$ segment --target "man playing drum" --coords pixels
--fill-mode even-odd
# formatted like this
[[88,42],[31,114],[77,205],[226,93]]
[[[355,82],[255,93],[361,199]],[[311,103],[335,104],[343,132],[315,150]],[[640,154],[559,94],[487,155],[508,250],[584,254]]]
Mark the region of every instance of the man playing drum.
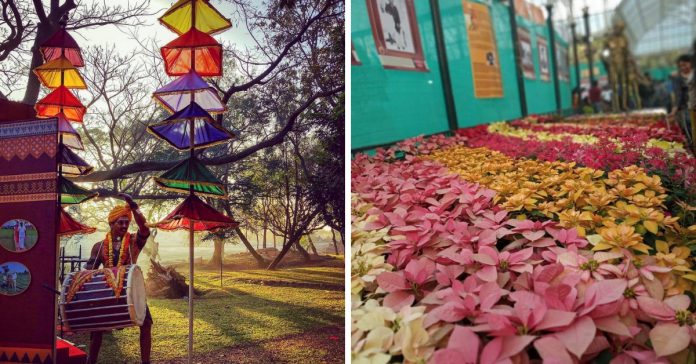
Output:
[[[150,232],[143,215],[138,206],[128,194],[119,194],[119,197],[126,201],[127,205],[120,205],[113,208],[108,217],[110,231],[104,240],[95,244],[92,249],[90,258],[86,265],[86,269],[96,269],[103,265],[108,268],[137,263],[138,256],[148,239]],[[152,318],[148,307],[144,322],[140,329],[141,360],[143,364],[150,362]],[[92,364],[96,363],[101,345],[103,331],[92,331],[91,338],[88,363]],[[128,233],[128,227],[133,217],[138,227],[137,233],[133,234]]]

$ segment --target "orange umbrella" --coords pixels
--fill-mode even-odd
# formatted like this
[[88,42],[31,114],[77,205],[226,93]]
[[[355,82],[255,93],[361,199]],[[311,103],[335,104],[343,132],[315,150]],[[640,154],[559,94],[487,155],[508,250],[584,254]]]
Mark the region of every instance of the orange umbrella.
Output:
[[73,218],[65,211],[61,207],[60,212],[60,224],[58,230],[58,236],[64,237],[77,234],[89,234],[95,232],[97,228],[90,227],[85,225],[78,222]]
[[186,74],[191,70],[192,62],[192,56],[194,57],[193,64],[196,73],[203,77],[222,76],[222,46],[213,38],[209,35],[194,28],[187,32],[161,48],[161,53],[164,60],[166,73],[170,76],[178,76]]
[[67,120],[81,123],[86,112],[86,108],[75,95],[73,95],[65,86],[60,86],[36,103],[35,108],[38,117],[52,117],[56,116],[62,112]]

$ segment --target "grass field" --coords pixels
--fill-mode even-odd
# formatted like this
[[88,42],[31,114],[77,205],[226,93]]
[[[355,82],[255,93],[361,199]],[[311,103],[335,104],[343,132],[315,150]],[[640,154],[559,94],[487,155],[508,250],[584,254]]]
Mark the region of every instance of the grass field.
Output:
[[0,294],[11,295],[19,294],[25,290],[29,286],[30,282],[30,273],[17,273],[17,280],[16,284],[17,290],[12,290],[4,286],[0,288]]
[[[196,271],[195,286],[207,293],[194,301],[195,334],[194,349],[196,354],[215,352],[227,348],[253,344],[257,350],[272,350],[289,363],[317,363],[328,362],[325,348],[306,344],[294,339],[294,335],[319,331],[330,326],[342,328],[344,323],[344,292],[337,290],[323,290],[308,288],[278,287],[240,282],[240,279],[261,279],[275,281],[338,285],[344,284],[343,267],[307,267],[285,269],[276,271],[254,270],[223,273],[223,288],[220,288],[219,271]],[[187,304],[186,300],[147,299],[154,320],[152,362],[166,361],[186,356],[188,327]],[[129,328],[105,335],[99,363],[139,363],[139,329]],[[89,341],[87,333],[65,337],[79,345],[88,346]],[[226,359],[218,362],[264,362],[250,354],[250,357]],[[264,349],[264,342],[279,340],[284,344]],[[333,335],[325,340],[338,340],[339,350],[343,349],[342,333],[339,340]]]
[[[15,251],[14,236],[14,231],[10,229],[0,229],[0,244],[6,249],[13,252]],[[36,230],[32,228],[33,229],[27,229],[26,234],[25,242],[25,246],[28,250],[35,245],[38,239]]]

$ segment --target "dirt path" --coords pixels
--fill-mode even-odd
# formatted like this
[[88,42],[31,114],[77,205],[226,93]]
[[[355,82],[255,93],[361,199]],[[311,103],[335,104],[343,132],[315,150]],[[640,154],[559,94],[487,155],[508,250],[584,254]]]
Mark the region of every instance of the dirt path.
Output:
[[[339,326],[328,326],[301,333],[259,342],[249,343],[230,347],[206,353],[194,354],[193,362],[197,364],[220,363],[250,364],[273,363],[295,364],[316,363],[344,363],[344,330]],[[186,357],[164,361],[152,361],[156,363],[178,364],[186,362]]]

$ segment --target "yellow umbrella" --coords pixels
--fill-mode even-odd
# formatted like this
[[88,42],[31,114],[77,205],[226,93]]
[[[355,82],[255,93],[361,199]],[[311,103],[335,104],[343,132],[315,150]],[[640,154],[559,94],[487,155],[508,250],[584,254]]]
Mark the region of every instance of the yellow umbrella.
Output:
[[208,34],[215,34],[231,27],[231,21],[226,18],[206,0],[179,0],[159,19],[161,23],[173,31],[180,35],[184,34],[191,29],[192,21],[192,4],[195,4],[195,28],[198,30]]
[[44,64],[34,69],[34,72],[38,77],[40,81],[45,87],[52,88],[57,88],[61,86],[72,89],[86,89],[87,87],[84,80],[75,67],[66,57],[60,57]]

